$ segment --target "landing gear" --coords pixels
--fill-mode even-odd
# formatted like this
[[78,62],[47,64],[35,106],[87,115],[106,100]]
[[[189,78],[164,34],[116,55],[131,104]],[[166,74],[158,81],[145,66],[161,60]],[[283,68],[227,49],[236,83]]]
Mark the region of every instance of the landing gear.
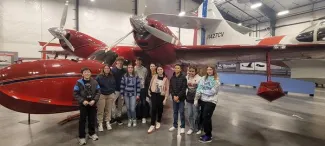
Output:
[[285,95],[281,87],[280,83],[271,81],[271,75],[270,58],[270,54],[268,51],[266,54],[267,72],[267,82],[261,82],[260,86],[257,92],[257,95],[271,102],[279,98],[280,98]]

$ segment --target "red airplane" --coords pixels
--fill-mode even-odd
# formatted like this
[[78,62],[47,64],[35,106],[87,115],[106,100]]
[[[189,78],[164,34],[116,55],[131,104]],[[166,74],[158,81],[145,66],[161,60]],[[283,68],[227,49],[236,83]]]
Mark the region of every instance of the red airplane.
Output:
[[[48,114],[72,111],[76,110],[77,106],[72,95],[73,86],[80,75],[79,71],[82,67],[86,66],[92,69],[93,75],[97,75],[103,63],[112,65],[118,56],[122,56],[128,60],[134,60],[136,56],[144,57],[145,62],[151,61],[165,65],[165,70],[171,71],[169,65],[178,62],[182,63],[201,64],[215,63],[218,61],[234,61],[238,62],[253,61],[264,61],[267,57],[268,69],[270,73],[270,55],[275,59],[279,59],[324,58],[325,45],[317,43],[291,44],[285,44],[279,43],[287,37],[283,36],[267,38],[259,41],[257,44],[250,44],[240,43],[235,45],[237,37],[250,42],[237,32],[246,29],[230,25],[221,16],[218,10],[209,1],[204,1],[200,8],[204,9],[201,14],[209,16],[218,16],[217,19],[186,16],[181,17],[177,16],[162,14],[153,14],[147,17],[141,16],[136,16],[129,19],[133,28],[131,32],[136,42],[139,47],[129,46],[116,46],[124,37],[109,47],[104,43],[86,34],[70,29],[63,29],[66,17],[67,9],[67,3],[66,5],[60,27],[48,29],[54,37],[59,39],[62,47],[79,57],[88,58],[88,60],[81,61],[61,60],[42,60],[12,65],[0,70],[0,104],[8,108],[22,113],[39,114]],[[158,19],[168,22],[175,25],[183,24],[186,28],[203,28],[200,32],[203,43],[207,43],[210,45],[190,46],[185,46],[181,45],[175,35],[163,24]],[[257,94],[270,101],[274,100],[284,95],[279,84],[270,81],[270,76],[268,76],[268,82],[262,83],[260,88]],[[219,42],[213,38],[220,38],[228,36],[228,33],[232,34],[234,38],[231,45],[216,45],[210,44]],[[224,33],[214,33],[205,35],[205,29],[208,29],[213,23],[219,27],[214,27],[214,31],[221,31],[217,28],[228,28],[223,29]],[[303,40],[309,36],[303,32],[297,37],[297,40]],[[171,18],[172,22],[168,21]]]

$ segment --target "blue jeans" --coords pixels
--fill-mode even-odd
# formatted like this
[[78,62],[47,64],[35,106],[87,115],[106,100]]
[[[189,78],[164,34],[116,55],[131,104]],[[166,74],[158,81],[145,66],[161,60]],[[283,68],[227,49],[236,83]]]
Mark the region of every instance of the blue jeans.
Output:
[[129,119],[136,119],[136,110],[135,112],[136,104],[136,97],[134,96],[125,96],[124,99],[125,97],[125,102],[127,109],[128,120]]
[[192,103],[187,102],[187,106],[188,118],[190,126],[190,130],[191,129],[194,131],[198,131],[199,129],[199,106],[196,106]]
[[173,114],[174,120],[173,125],[176,129],[178,126],[178,113],[180,113],[181,122],[181,126],[179,127],[184,128],[185,128],[185,116],[184,112],[185,108],[184,109],[185,103],[184,101],[179,101],[178,103],[174,101],[173,102]]

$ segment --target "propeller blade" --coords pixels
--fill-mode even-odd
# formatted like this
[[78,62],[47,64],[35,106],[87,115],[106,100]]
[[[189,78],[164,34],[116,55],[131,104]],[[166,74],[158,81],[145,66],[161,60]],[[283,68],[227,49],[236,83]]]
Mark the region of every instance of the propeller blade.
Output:
[[57,37],[55,37],[52,39],[44,45],[41,47],[44,48],[45,47],[55,39]]
[[66,1],[63,13],[62,14],[60,25],[60,29],[62,30],[65,25],[67,16],[68,9],[68,5],[69,1]]
[[71,43],[62,35],[62,37],[68,47],[73,51],[75,50]]
[[172,36],[168,34],[153,27],[146,25],[144,25],[144,28],[151,34],[164,41],[172,44],[176,45],[178,44],[178,40],[176,39]]
[[122,41],[127,37],[133,32],[133,30],[131,31],[124,36],[119,39],[110,46],[109,47],[105,49],[105,52],[109,51],[112,47],[114,47]]

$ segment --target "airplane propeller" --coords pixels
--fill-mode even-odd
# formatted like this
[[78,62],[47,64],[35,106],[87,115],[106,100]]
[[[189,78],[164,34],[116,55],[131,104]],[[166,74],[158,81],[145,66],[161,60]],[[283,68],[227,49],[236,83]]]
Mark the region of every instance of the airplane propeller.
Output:
[[62,15],[60,25],[59,27],[53,27],[48,29],[48,31],[55,37],[43,46],[44,47],[45,47],[55,39],[58,38],[58,39],[62,39],[71,50],[73,51],[75,50],[71,43],[67,40],[65,36],[67,32],[63,29],[65,25],[67,17],[68,9],[68,5],[69,1],[66,1],[64,9]]

